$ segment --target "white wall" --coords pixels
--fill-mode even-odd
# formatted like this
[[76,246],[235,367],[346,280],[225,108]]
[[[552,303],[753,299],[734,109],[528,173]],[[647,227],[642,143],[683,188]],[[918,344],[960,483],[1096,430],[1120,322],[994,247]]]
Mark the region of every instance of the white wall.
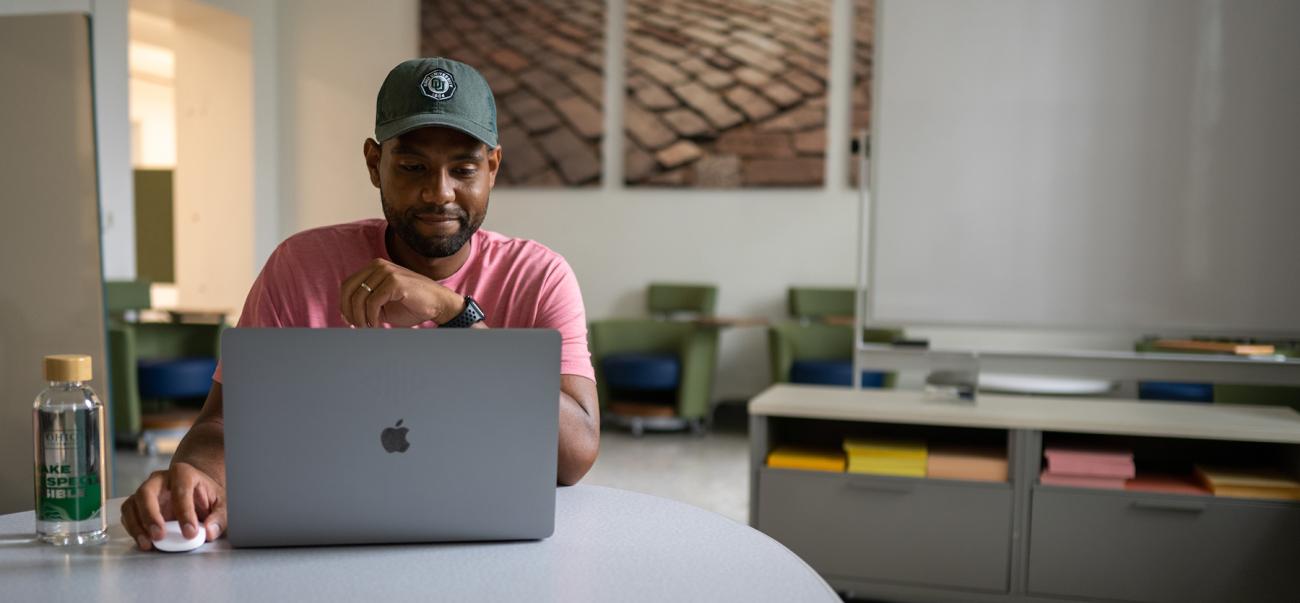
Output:
[[281,148],[292,150],[282,157],[281,198],[282,235],[325,224],[381,216],[378,199],[369,182],[362,158],[363,141],[373,133],[376,94],[388,71],[399,62],[418,54],[418,2],[409,0],[361,4],[344,0],[283,0],[278,18],[280,83],[279,93]]
[[130,105],[132,164],[136,169],[170,169],[176,166],[175,88],[168,83],[132,76],[129,88],[131,99]]
[[[792,284],[853,285],[856,266],[856,195],[843,184],[848,140],[846,103],[832,103],[826,189],[725,191],[625,190],[621,187],[621,107],[607,109],[605,157],[608,178],[601,190],[496,190],[485,228],[540,241],[563,254],[573,266],[583,288],[589,319],[641,314],[645,284],[655,280],[714,282],[720,287],[719,314],[782,317],[786,287]],[[372,4],[339,1],[284,0],[280,16],[280,108],[283,156],[281,190],[289,219],[281,226],[285,234],[309,227],[382,215],[377,193],[369,184],[362,158],[362,141],[373,134],[374,98],[389,68],[418,53],[418,2],[410,0]],[[747,398],[768,385],[766,331],[750,328],[723,333],[717,396],[723,399]],[[847,99],[851,2],[837,0],[830,94]],[[610,37],[605,95],[621,99],[622,44]],[[612,31],[622,32],[623,17],[619,2],[608,15]]]
[[281,179],[280,148],[279,64],[278,3],[247,0],[249,11],[245,14],[252,22],[254,113],[254,231],[253,270],[257,272],[282,238],[281,226],[282,222],[280,184]]
[[176,166],[175,57],[174,47],[175,27],[170,2],[158,2],[147,10],[142,9],[139,2],[133,2],[128,15],[129,35],[128,51],[129,65],[129,110],[131,133],[132,166],[137,169],[172,169]]
[[228,310],[236,317],[254,278],[253,174],[254,170],[252,28],[248,18],[194,0],[174,1],[176,73],[175,77],[177,132],[174,217],[176,277],[181,307]]
[[106,279],[130,280],[136,277],[134,205],[133,177],[131,167],[127,46],[128,42],[128,0],[93,0],[92,52],[97,155],[104,275]]
[[281,198],[280,187],[280,90],[289,85],[279,80],[279,50],[282,44],[278,26],[281,3],[276,0],[199,0],[203,3],[247,19],[251,26],[253,113],[253,210],[252,253],[249,257],[251,269],[255,274],[286,233],[281,232],[284,208],[292,205]]

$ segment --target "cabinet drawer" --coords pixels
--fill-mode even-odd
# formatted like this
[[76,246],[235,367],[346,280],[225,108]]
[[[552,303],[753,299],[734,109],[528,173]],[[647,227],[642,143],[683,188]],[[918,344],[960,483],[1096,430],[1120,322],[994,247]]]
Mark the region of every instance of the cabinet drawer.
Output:
[[757,527],[792,550],[824,576],[932,585],[998,592],[1008,591],[1012,502],[1010,485],[884,477],[761,468]]
[[1094,491],[1036,486],[1031,509],[1029,591],[1034,594],[1131,601],[1171,602],[1272,601],[1293,600],[1300,589],[1300,504],[1221,499],[1205,497]]

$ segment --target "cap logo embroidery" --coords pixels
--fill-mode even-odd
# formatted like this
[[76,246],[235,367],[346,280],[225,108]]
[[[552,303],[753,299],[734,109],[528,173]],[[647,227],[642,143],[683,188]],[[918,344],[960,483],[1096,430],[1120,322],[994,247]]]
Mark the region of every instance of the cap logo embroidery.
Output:
[[424,77],[420,84],[420,90],[426,96],[436,101],[444,101],[452,98],[456,91],[457,85],[452,75],[447,71],[440,69],[435,69]]

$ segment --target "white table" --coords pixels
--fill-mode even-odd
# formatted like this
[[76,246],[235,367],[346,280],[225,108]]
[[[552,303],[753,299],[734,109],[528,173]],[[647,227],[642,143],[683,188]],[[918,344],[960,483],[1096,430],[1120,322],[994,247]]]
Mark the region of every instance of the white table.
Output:
[[597,486],[558,488],[555,536],[534,542],[328,547],[277,549],[232,549],[224,539],[183,555],[136,551],[118,520],[120,499],[110,501],[110,540],[104,545],[81,548],[58,548],[34,541],[32,512],[0,515],[0,601],[240,601],[286,600],[301,601],[372,600],[527,601],[840,601],[828,584],[788,549],[757,531],[716,514],[663,498]]

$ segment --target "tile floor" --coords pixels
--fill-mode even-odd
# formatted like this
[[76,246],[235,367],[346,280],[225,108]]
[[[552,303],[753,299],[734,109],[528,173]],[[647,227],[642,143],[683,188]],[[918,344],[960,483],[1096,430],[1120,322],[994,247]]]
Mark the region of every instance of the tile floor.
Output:
[[748,440],[743,432],[716,429],[706,434],[697,436],[686,433],[648,433],[638,439],[623,430],[607,429],[602,432],[602,451],[595,465],[582,483],[609,486],[651,494],[688,503],[720,514],[745,524],[748,518]]

